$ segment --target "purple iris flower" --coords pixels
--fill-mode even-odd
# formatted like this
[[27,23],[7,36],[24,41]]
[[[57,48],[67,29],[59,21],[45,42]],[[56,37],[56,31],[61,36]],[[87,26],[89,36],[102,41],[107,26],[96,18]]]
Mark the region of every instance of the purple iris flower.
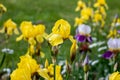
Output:
[[92,41],[92,40],[91,36],[86,36],[90,34],[91,30],[90,26],[83,24],[81,24],[81,26],[80,24],[76,30],[76,36],[75,37],[78,42],[87,42],[91,43]]
[[120,38],[110,38],[107,43],[109,49],[112,49],[112,51],[109,50],[102,55],[102,57],[104,57],[106,59],[110,59],[112,56],[113,58],[114,52],[115,51],[120,49]]

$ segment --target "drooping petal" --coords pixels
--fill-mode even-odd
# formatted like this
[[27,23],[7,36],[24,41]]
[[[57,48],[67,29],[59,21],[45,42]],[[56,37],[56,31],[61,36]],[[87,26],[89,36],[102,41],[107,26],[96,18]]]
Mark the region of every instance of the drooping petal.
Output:
[[76,40],[79,42],[85,42],[86,40],[86,36],[82,35],[79,35],[79,34],[75,36]]
[[88,38],[87,36],[87,40],[89,43],[93,43],[91,42],[93,41],[91,36],[89,36]]
[[0,3],[0,10],[2,13],[7,11],[7,9],[4,5]]
[[28,41],[30,45],[35,45],[36,43],[35,39],[33,38],[29,38],[29,40]]
[[31,77],[31,75],[29,71],[23,68],[24,69],[21,68],[17,68],[19,69],[14,70],[10,76],[11,78],[11,80],[32,80]]
[[38,35],[37,34],[36,39],[39,43],[42,43],[44,40],[42,35]]
[[37,69],[39,69],[39,65],[37,64],[36,60],[33,59],[30,55],[26,54],[26,55],[20,57],[20,61],[21,60],[19,64],[18,62],[18,68],[22,68],[27,70],[28,71],[32,74],[32,73],[36,72]]
[[111,59],[109,58],[113,57],[114,54],[112,53],[114,52],[108,51],[106,52],[101,56],[106,59]]
[[14,33],[18,35],[19,33],[19,32],[17,28],[15,28],[14,31]]
[[23,35],[21,35],[15,39],[17,40],[15,41],[19,41],[23,39]]
[[49,42],[52,46],[56,46],[62,43],[63,43],[63,39],[61,35],[57,34],[55,34],[51,33],[48,37],[49,38],[47,38]]
[[46,72],[47,71],[42,70],[44,69],[41,69],[37,70],[38,74],[47,80],[51,79],[50,78]]
[[115,72],[113,73],[109,76],[109,80],[119,80],[120,78],[120,73],[119,72]]

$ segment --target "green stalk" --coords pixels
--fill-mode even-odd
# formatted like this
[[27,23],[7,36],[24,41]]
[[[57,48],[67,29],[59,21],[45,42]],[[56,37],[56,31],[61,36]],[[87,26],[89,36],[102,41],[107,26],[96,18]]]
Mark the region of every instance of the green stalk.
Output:
[[68,79],[69,77],[69,73],[67,72],[66,76],[66,80],[70,80]]
[[0,63],[0,68],[3,64],[6,56],[6,53],[3,53],[3,55],[2,59]]
[[53,57],[53,61],[54,67],[54,80],[56,80],[56,59],[57,58]]
[[84,80],[88,80],[88,72],[85,72],[84,75]]

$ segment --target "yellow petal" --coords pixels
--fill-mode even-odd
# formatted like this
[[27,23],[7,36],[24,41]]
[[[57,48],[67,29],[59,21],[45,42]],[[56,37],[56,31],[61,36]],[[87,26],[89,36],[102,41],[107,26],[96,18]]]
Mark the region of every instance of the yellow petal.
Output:
[[73,36],[69,36],[70,41],[73,43],[75,39],[74,40]]
[[45,63],[45,68],[47,68],[49,64],[48,60],[46,58]]
[[48,34],[47,33],[43,33],[43,36],[46,40],[48,36]]
[[35,45],[36,43],[35,39],[33,38],[29,38],[29,40],[28,41],[30,45]]
[[77,43],[76,45],[76,40],[74,40],[70,50],[70,58],[73,63],[74,60],[76,55],[77,45],[76,47]]
[[109,80],[119,80],[120,78],[118,79],[115,78],[119,75],[119,72],[115,72],[113,73],[109,76]]
[[74,25],[75,27],[79,25],[84,23],[86,21],[84,19],[76,17],[75,20],[75,24]]
[[35,32],[34,28],[32,24],[32,22],[28,21],[23,21],[20,25],[20,29],[22,33],[25,38],[35,37],[35,33],[33,32]]
[[70,25],[66,20],[61,19],[57,21],[56,22],[53,28],[52,29],[52,33],[59,34],[65,39],[69,37],[70,33],[71,26]]
[[44,40],[42,35],[38,35],[37,34],[36,39],[39,43],[42,43]]
[[13,29],[15,29],[17,25],[16,24],[16,23],[11,20],[13,19],[9,19],[4,23],[4,27],[10,28],[9,27]]
[[63,80],[62,76],[61,75],[61,66],[58,66],[57,64],[56,69],[56,80]]
[[45,57],[45,54],[42,52],[40,52],[40,57],[43,58]]
[[29,49],[27,50],[29,50],[29,54],[32,55],[35,53],[34,45],[30,45]]
[[39,75],[46,79],[47,80],[51,79],[50,78],[46,72],[47,71],[45,71],[42,69],[38,69],[37,71]]
[[5,28],[3,27],[0,31],[0,33],[5,33]]
[[38,35],[42,35],[45,31],[45,26],[41,24],[37,24],[39,25],[34,25],[35,31],[37,36]]
[[14,33],[18,35],[19,33],[19,32],[17,28],[15,28],[14,31]]
[[25,55],[20,57],[20,63],[18,63],[18,68],[20,68],[24,69],[28,71],[32,74],[38,70],[39,69],[39,65],[37,64],[36,60],[31,57],[31,56],[27,54]]
[[0,11],[5,12],[7,11],[6,7],[2,4],[0,4]]
[[55,34],[51,33],[48,37],[47,39],[52,46],[56,46],[63,43],[63,40],[61,35],[57,34]]
[[17,40],[15,41],[19,41],[23,39],[23,35],[21,35],[15,39]]
[[14,70],[10,76],[11,78],[11,80],[32,80],[31,77],[31,75],[29,71],[24,69],[23,67],[23,69],[22,68]]

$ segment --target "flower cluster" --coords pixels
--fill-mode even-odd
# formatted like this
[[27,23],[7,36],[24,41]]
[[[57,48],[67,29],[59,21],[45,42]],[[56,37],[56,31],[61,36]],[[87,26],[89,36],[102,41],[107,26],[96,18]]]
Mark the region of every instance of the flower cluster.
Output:
[[[101,27],[104,27],[105,23],[106,13],[106,9],[108,9],[108,7],[105,1],[106,0],[97,0],[94,4],[92,8],[91,4],[86,4],[84,1],[80,0],[78,2],[78,5],[75,11],[79,11],[80,9],[80,18],[76,17],[78,18],[75,18],[75,26],[82,24],[84,24],[89,21],[89,22],[93,22],[93,24],[99,26],[101,23]],[[94,9],[95,7],[95,11]]]
[[23,39],[27,41],[28,41],[29,45],[30,45],[28,51],[30,54],[34,54],[35,52],[35,50],[34,49],[37,43],[40,44],[44,41],[44,37],[45,38],[47,34],[45,32],[45,26],[41,24],[35,25],[31,24],[33,23],[29,21],[23,21],[20,26],[20,29],[22,33],[16,40],[17,41],[19,41]]

